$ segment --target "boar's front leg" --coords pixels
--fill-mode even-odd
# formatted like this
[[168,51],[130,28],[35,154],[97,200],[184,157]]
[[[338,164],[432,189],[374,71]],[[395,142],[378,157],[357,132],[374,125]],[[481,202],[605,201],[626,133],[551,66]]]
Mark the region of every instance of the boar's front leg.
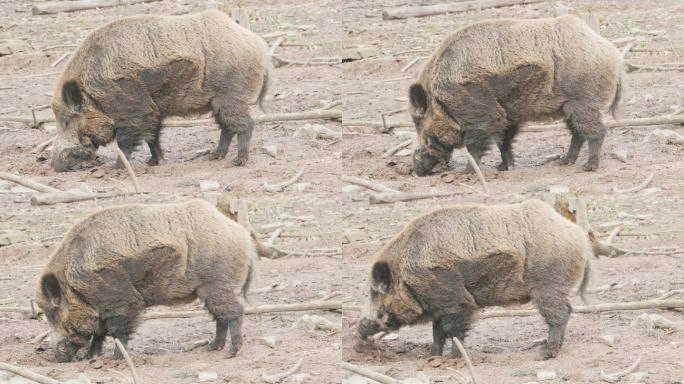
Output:
[[[471,154],[477,164],[480,165],[482,156],[486,153],[489,148],[490,142],[490,136],[482,129],[473,128],[465,131],[464,136],[464,143],[468,152]],[[469,162],[465,170],[466,173],[474,173],[475,171]]]
[[208,346],[209,350],[220,350],[224,348],[226,340],[227,332],[230,329],[231,337],[231,347],[228,352],[227,357],[232,357],[236,356],[243,343],[241,332],[242,319],[243,313],[243,307],[238,301],[232,291],[226,292],[224,287],[229,285],[219,285],[207,289],[209,293],[205,300],[207,310],[212,314],[216,321],[216,334],[214,339]]
[[[431,350],[431,356],[441,356],[443,352],[443,347],[446,340],[457,336],[459,340],[463,341],[470,326],[473,315],[473,308],[466,306],[464,306],[462,311],[456,314],[447,314],[433,321],[433,344]],[[460,351],[456,348],[452,346],[452,354],[456,357],[461,357]]]

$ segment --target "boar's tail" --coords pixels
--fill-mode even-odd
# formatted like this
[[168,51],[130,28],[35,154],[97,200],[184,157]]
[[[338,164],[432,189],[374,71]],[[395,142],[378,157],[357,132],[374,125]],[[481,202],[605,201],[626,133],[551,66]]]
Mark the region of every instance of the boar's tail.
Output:
[[264,111],[263,105],[263,101],[268,91],[270,84],[270,82],[272,67],[270,63],[270,57],[267,57],[268,63],[266,66],[262,83],[257,99],[257,103],[261,111]]
[[583,277],[578,289],[578,292],[582,301],[586,303],[585,296],[585,291],[588,285],[590,278],[591,267],[590,264],[589,257],[586,257],[584,273],[583,272]]
[[245,301],[245,302],[249,302],[247,298],[247,294],[250,288],[254,275],[254,265],[253,257],[250,257],[250,259],[248,267],[248,273],[244,283],[241,289],[240,293],[243,297]]
[[609,111],[613,118],[615,119],[616,114],[618,106],[621,100],[623,91],[623,79],[624,75],[621,73],[618,79],[618,81],[615,94],[613,99],[609,108]]

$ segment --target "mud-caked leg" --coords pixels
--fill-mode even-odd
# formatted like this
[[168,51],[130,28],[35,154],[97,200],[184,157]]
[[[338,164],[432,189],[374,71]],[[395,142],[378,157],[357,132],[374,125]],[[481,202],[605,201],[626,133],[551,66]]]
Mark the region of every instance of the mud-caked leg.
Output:
[[561,157],[559,161],[561,165],[570,165],[575,163],[577,159],[582,146],[585,141],[584,136],[578,133],[573,131],[570,145],[566,154]]
[[209,345],[209,350],[219,350],[224,348],[226,339],[228,329],[231,335],[231,346],[226,357],[234,357],[242,346],[242,336],[241,331],[242,319],[244,311],[243,308],[232,291],[226,291],[223,287],[228,284],[214,288],[206,288],[209,293],[205,300],[207,309],[216,321],[216,335],[213,341]]
[[249,157],[249,150],[252,134],[255,124],[254,120],[248,115],[241,118],[241,124],[237,132],[238,140],[238,153],[236,157],[232,160],[232,164],[236,166],[241,166],[245,165]]
[[[464,308],[464,311],[457,314],[446,315],[442,317],[442,327],[447,338],[452,339],[450,338],[457,337],[462,342],[463,342],[470,327],[472,321],[473,313],[470,308]],[[455,357],[462,357],[460,352],[452,343],[452,355]]]
[[151,156],[146,163],[151,166],[155,166],[159,164],[162,159],[164,158],[162,149],[160,143],[160,138],[158,133],[154,138],[147,141],[150,150]]
[[[129,307],[118,310],[113,313],[104,320],[106,331],[112,338],[119,340],[126,350],[130,336],[134,331],[137,323],[137,317],[144,309],[144,304],[138,303],[131,303]],[[123,354],[115,347],[114,358],[119,359],[123,358]]]
[[433,320],[432,324],[433,338],[433,343],[431,349],[431,356],[442,356],[444,344],[446,340],[446,336],[442,328],[441,323],[441,319],[437,319]]
[[102,324],[102,328],[100,331],[93,335],[87,356],[89,358],[93,358],[97,356],[102,355],[103,351],[103,345],[106,335],[106,331],[104,328],[104,324]]
[[[464,138],[464,143],[467,150],[471,155],[479,167],[482,156],[489,150],[490,141],[489,135],[484,130],[476,129],[465,131]],[[474,173],[475,171],[469,162],[465,170],[466,173]]]
[[226,100],[222,99],[212,101],[212,106],[216,120],[220,127],[221,133],[218,146],[211,156],[214,159],[224,158],[227,154],[230,143],[234,135],[238,135],[238,154],[232,161],[233,164],[239,166],[246,164],[249,156],[249,148],[253,129],[255,124],[253,119],[249,116],[249,107],[243,100]]
[[607,131],[601,120],[601,115],[600,111],[577,104],[567,104],[563,108],[566,118],[566,123],[572,134],[571,144],[566,155],[561,158],[561,164],[572,164],[576,161],[581,148],[584,142],[588,141],[588,160],[583,166],[584,171],[594,171],[598,168],[602,145]]
[[540,313],[545,320],[548,326],[548,337],[542,351],[542,357],[548,359],[557,356],[563,343],[566,328],[571,312],[571,307],[567,298],[567,294],[555,294],[543,293],[540,295],[534,295],[533,300],[537,306]]
[[500,151],[502,161],[498,164],[497,168],[499,171],[503,171],[507,170],[515,164],[514,156],[512,150],[512,146],[514,139],[517,134],[519,128],[516,124],[515,126],[509,127],[503,134],[503,136],[497,144]]

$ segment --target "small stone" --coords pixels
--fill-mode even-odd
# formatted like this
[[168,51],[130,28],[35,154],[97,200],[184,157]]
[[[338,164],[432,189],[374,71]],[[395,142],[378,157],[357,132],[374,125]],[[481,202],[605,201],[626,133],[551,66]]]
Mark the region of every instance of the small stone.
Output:
[[440,174],[440,179],[445,183],[450,184],[448,183],[452,183],[455,181],[455,177],[454,174],[450,173],[445,173],[441,175]]
[[220,190],[220,185],[218,181],[212,180],[200,180],[199,183],[200,191],[203,192],[216,192]]
[[264,152],[265,153],[274,158],[276,158],[279,152],[279,147],[276,145],[265,145],[267,146],[263,146],[262,149]]
[[568,186],[566,185],[551,185],[549,188],[549,192],[552,193],[557,194],[568,193],[570,190]]
[[290,376],[286,382],[300,384],[306,382],[310,377],[311,376],[307,373],[297,373],[299,374],[294,374]]
[[218,376],[216,372],[212,371],[200,371],[198,375],[199,382],[205,382],[214,381],[218,379]]
[[641,194],[644,195],[648,195],[660,192],[662,189],[659,187],[650,187],[652,188],[647,188],[643,190],[642,190]]
[[611,153],[610,154],[612,157],[624,163],[626,163],[628,159],[629,155],[627,151],[625,150],[619,150]]
[[556,372],[553,370],[540,370],[536,372],[537,378],[539,380],[545,381],[546,380],[552,380],[556,378]]
[[603,343],[611,347],[613,347],[615,343],[615,336],[613,335],[601,335],[600,337],[599,335],[599,340]]
[[631,383],[642,383],[648,374],[647,372],[639,371],[640,372],[635,372],[629,375],[628,378],[628,382]]
[[296,183],[292,185],[292,189],[298,192],[304,192],[304,191],[312,186],[312,183],[307,182],[304,182],[300,183]]
[[413,152],[413,150],[409,148],[404,148],[395,153],[395,156],[402,157],[410,156]]
[[294,136],[295,138],[314,139],[318,136],[315,130],[311,125],[312,124],[307,124],[295,130]]
[[102,360],[96,359],[90,361],[90,367],[94,369],[100,369],[103,367],[103,363]]
[[428,359],[427,364],[428,365],[433,368],[437,368],[441,366],[444,362],[441,356],[433,356]]
[[384,335],[381,339],[381,340],[392,341],[398,339],[399,336],[398,333],[391,333]]
[[94,171],[90,174],[94,177],[97,178],[101,178],[105,176],[105,172],[101,169],[97,168],[99,169],[92,170]]
[[654,129],[644,140],[648,142],[652,142],[668,144],[675,144],[684,145],[684,136],[672,130],[666,129]]
[[261,342],[265,345],[273,349],[275,349],[281,342],[280,338],[276,336],[265,336],[260,339]]
[[339,188],[338,191],[342,193],[351,193],[356,192],[362,189],[360,186],[352,185],[346,185]]

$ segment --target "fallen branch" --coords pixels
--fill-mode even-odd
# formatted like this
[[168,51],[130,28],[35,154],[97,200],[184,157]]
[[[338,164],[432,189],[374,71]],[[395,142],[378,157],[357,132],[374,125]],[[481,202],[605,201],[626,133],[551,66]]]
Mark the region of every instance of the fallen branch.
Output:
[[61,55],[58,59],[54,61],[51,65],[53,68],[57,66],[72,53],[70,52],[65,52],[65,53]]
[[634,42],[630,42],[622,49],[621,54],[622,58],[624,59],[628,53],[632,50],[635,44]]
[[615,188],[613,191],[614,193],[623,194],[637,192],[647,187],[652,181],[656,173],[652,172],[647,178],[645,181],[638,185],[634,187],[625,189],[619,189]]
[[[292,312],[316,310],[342,310],[342,303],[334,301],[319,301],[321,300],[306,303],[280,304],[253,306],[248,306],[244,308],[244,314],[259,314],[279,312]],[[178,311],[152,312],[141,315],[142,320],[147,320],[171,318],[190,318],[194,317],[209,316],[208,312],[201,310],[191,310],[187,311]],[[3,312],[2,306],[0,312]]]
[[61,192],[60,190],[31,180],[23,177],[5,172],[0,172],[0,179],[12,182],[19,185],[32,189],[39,192],[50,193],[54,193]]
[[24,368],[19,367],[6,363],[0,362],[0,370],[6,371],[14,374],[28,379],[41,384],[61,384],[61,382],[53,379],[33,372]]
[[453,337],[452,340],[461,354],[461,355],[465,360],[469,373],[471,377],[471,384],[476,384],[476,382],[473,368],[472,363],[465,349],[460,341],[457,337]]
[[[596,313],[618,311],[650,309],[684,308],[684,300],[648,300],[642,301],[616,303],[607,303],[583,306],[573,306],[573,313]],[[497,311],[483,312],[480,316],[481,319],[501,317],[523,317],[532,316],[539,313],[535,310],[499,310]]]
[[140,381],[136,372],[135,368],[131,359],[125,348],[118,338],[113,339],[117,348],[120,352],[124,358],[131,372],[133,384],[137,384],[141,382]]
[[46,331],[44,331],[44,332],[34,337],[30,342],[32,344],[36,344],[40,343],[50,334],[50,330]]
[[422,17],[449,13],[466,12],[468,11],[511,6],[538,3],[546,0],[476,0],[474,1],[466,1],[454,3],[444,3],[427,6],[405,7],[389,9],[382,12],[382,20],[404,19],[414,17]]
[[330,66],[331,65],[342,64],[342,58],[314,58],[310,60],[305,61],[290,59],[285,58],[277,56],[270,56],[273,58],[275,67],[279,67],[285,65],[301,65],[305,66],[326,65]]
[[487,184],[483,174],[481,171],[479,166],[473,157],[466,148],[465,153],[466,155],[469,163],[474,170],[483,187],[484,193],[489,196],[489,192]]
[[60,203],[68,203],[91,200],[103,198],[110,198],[129,195],[126,193],[119,192],[99,193],[94,193],[66,192],[58,191],[60,192],[43,193],[32,196],[30,200],[31,204],[35,206],[44,205],[52,205]]
[[418,62],[418,59],[419,61],[421,57],[419,56],[417,56],[409,62],[406,66],[402,68],[400,72],[404,73],[405,72],[412,66]]
[[270,384],[274,384],[279,383],[299,370],[302,364],[303,360],[301,357],[294,366],[288,370],[284,372],[277,374],[270,374],[262,373],[261,377],[263,381]]
[[382,157],[385,158],[392,156],[399,151],[409,146],[413,143],[414,139],[411,139],[404,141],[397,145],[389,149],[383,153]]
[[401,384],[401,381],[393,378],[362,367],[345,362],[340,363],[340,365],[343,369],[373,380],[382,384]]
[[[341,110],[331,109],[321,109],[310,111],[289,113],[271,114],[266,114],[253,117],[256,123],[271,122],[309,120],[314,120],[318,119],[325,120],[342,120],[342,114]],[[214,124],[216,120],[212,119],[198,119],[196,120],[184,120],[168,121],[164,123],[164,126],[171,127],[181,127],[201,125]]]
[[32,152],[33,154],[37,154],[42,152],[49,146],[54,142],[54,138],[50,138],[50,139],[36,146]]
[[123,164],[125,168],[132,180],[134,187],[136,193],[141,193],[141,188],[134,171],[130,163],[124,154],[121,150],[117,144],[115,147],[119,161]]
[[369,180],[356,177],[343,175],[341,176],[341,180],[346,183],[357,185],[372,190],[376,192],[387,193],[402,193],[398,191],[375,182]]
[[302,177],[305,168],[301,168],[299,172],[295,176],[288,180],[283,182],[274,184],[270,184],[268,181],[263,184],[264,190],[275,193],[284,191],[287,187],[295,183]]
[[637,359],[631,366],[624,370],[609,374],[604,372],[603,369],[600,373],[601,380],[611,383],[616,383],[620,381],[623,377],[636,370],[641,361],[641,357],[638,357]]
[[628,72],[632,72],[641,70],[652,71],[684,71],[684,62],[680,65],[643,65],[639,64],[625,63],[626,68]]
[[370,204],[382,204],[427,199],[453,196],[462,192],[415,192],[411,193],[395,192],[393,193],[377,193],[369,195],[369,200]]
[[619,225],[613,229],[610,233],[606,239],[604,244],[607,245],[611,245],[614,239],[619,233],[621,229],[621,225],[620,227]]
[[269,48],[268,53],[271,56],[273,56],[277,48],[284,42],[285,38],[282,36],[276,39]]
[[54,14],[64,12],[72,12],[100,8],[104,8],[150,2],[161,1],[159,0],[78,0],[74,1],[55,1],[37,4],[32,7],[32,15],[39,15]]

